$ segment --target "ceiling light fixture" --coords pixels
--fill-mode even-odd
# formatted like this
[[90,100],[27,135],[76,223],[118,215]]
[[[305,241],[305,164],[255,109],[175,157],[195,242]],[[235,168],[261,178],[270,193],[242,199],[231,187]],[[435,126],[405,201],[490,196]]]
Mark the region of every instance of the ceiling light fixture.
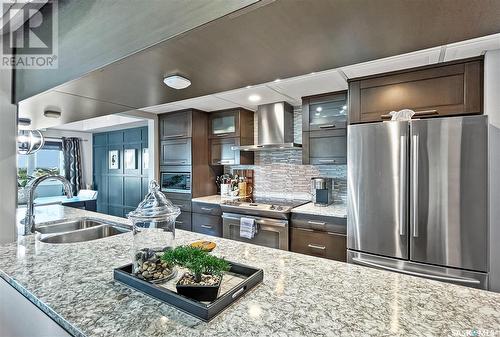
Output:
[[257,102],[261,100],[261,96],[260,96],[256,94],[253,94],[249,96],[248,99],[249,101],[253,102]]
[[167,86],[177,90],[186,88],[190,86],[192,82],[188,79],[182,76],[178,75],[170,75],[172,76],[168,76],[163,79],[164,82]]
[[61,112],[59,111],[49,110],[47,110],[43,113],[45,117],[50,118],[60,118],[61,116]]
[[322,111],[322,107],[320,106],[316,108],[317,113],[318,112],[321,112]]

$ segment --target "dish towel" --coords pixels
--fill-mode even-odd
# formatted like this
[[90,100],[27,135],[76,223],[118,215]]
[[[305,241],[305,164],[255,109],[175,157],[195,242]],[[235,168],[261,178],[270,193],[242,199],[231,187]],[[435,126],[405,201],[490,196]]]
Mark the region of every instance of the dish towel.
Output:
[[389,113],[392,117],[391,118],[392,121],[409,121],[415,113],[413,110],[408,109],[404,109],[402,110],[396,111],[392,111]]
[[240,217],[240,237],[248,239],[253,239],[257,233],[257,224],[255,223],[255,219],[242,217],[241,219]]

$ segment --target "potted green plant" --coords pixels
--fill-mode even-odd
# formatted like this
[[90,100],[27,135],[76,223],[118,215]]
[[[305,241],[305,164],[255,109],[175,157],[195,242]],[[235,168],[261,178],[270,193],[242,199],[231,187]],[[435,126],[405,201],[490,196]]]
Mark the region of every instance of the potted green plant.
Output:
[[189,270],[179,279],[176,285],[177,293],[199,301],[214,301],[218,295],[222,279],[224,273],[230,269],[230,264],[223,259],[214,256],[198,248],[187,246],[179,246],[174,249],[166,251],[162,257],[162,261],[169,264],[174,264]]

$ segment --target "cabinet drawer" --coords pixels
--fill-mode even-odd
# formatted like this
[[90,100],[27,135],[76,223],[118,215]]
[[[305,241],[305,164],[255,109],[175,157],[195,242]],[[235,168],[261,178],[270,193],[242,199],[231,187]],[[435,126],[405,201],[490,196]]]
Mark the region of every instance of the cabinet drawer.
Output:
[[191,111],[183,111],[179,112],[175,112],[163,115],[160,118],[160,140],[166,140],[180,138],[184,138],[191,137],[191,131],[192,119]]
[[174,199],[170,199],[173,205],[178,207],[183,211],[187,212],[191,212],[191,202],[190,200]]
[[343,234],[347,234],[347,219],[345,218],[330,217],[315,215],[308,214],[292,213],[291,220],[291,226],[295,228],[313,229],[313,230]]
[[176,139],[164,141],[161,142],[161,160],[160,165],[167,165],[171,166],[184,165],[191,165],[191,138],[186,138],[184,139]]
[[181,212],[181,214],[176,218],[175,225],[176,228],[188,231],[191,231],[192,229],[191,212]]
[[327,232],[316,231],[311,229],[291,228],[291,251],[308,255],[316,256],[331,259],[346,262],[346,235]]
[[196,213],[220,216],[222,215],[222,211],[220,205],[215,204],[196,202],[196,201],[192,203],[192,207],[193,207],[192,211]]
[[194,232],[200,233],[213,236],[222,237],[222,217],[220,216],[192,213],[192,228]]

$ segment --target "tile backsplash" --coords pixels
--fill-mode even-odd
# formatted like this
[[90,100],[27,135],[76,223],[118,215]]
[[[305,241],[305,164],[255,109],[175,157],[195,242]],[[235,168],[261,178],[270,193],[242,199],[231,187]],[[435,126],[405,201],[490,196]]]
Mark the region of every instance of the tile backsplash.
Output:
[[[230,173],[235,169],[250,169],[254,170],[254,196],[272,196],[290,199],[310,199],[310,179],[313,177],[329,177],[333,178],[334,184],[334,197],[335,203],[345,203],[347,196],[347,165],[302,165],[302,149],[298,150],[270,151],[255,152],[255,156],[254,165],[245,165],[225,166],[225,172]],[[302,143],[302,118],[301,107],[294,107],[294,137],[296,143]],[[257,140],[257,125],[255,125],[255,140]]]

